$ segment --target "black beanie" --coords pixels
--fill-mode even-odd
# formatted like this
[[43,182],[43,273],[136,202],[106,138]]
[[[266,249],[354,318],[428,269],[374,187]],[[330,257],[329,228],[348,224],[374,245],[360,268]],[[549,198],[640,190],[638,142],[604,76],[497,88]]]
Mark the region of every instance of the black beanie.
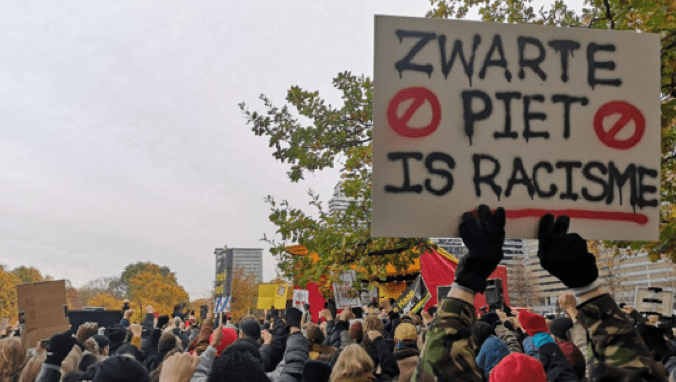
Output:
[[109,340],[111,348],[116,347],[123,343],[126,337],[127,331],[124,326],[119,324],[115,324],[110,326],[105,329],[104,334]]
[[481,347],[487,338],[493,334],[493,330],[489,324],[483,321],[475,321],[472,327],[471,336],[476,345],[475,353],[478,354]]
[[261,329],[260,324],[256,320],[252,319],[247,319],[240,323],[240,330],[248,337],[256,340],[260,339]]
[[573,323],[571,319],[567,317],[560,317],[553,320],[550,325],[549,329],[550,333],[561,339],[566,340],[568,339],[567,334],[568,330],[573,327]]
[[245,338],[243,338],[234,342],[225,349],[224,353],[229,352],[249,352],[252,356],[260,361],[262,359],[258,345],[252,341]]
[[92,337],[97,343],[100,349],[106,346],[108,346],[110,345],[110,341],[106,336],[97,334],[98,335],[93,335]]
[[215,360],[208,378],[208,382],[270,382],[270,380],[263,371],[261,365],[260,360],[255,358],[249,352],[229,351],[235,344],[242,341],[240,340],[226,348],[222,355]]
[[150,382],[150,377],[148,372],[144,366],[141,363],[134,359],[126,356],[113,356],[100,363],[92,382]]
[[331,366],[325,362],[319,361],[307,361],[304,366],[303,371],[302,378],[301,382],[327,382],[329,381],[332,370]]

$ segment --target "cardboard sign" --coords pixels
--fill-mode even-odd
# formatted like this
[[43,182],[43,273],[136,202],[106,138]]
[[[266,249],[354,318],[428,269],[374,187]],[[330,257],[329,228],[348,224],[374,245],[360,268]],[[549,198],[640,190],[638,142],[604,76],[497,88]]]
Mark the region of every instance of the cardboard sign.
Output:
[[34,347],[39,340],[48,339],[53,335],[68,330],[70,327],[69,321],[65,315],[64,308],[67,304],[66,289],[64,280],[33,283],[27,283],[16,286],[17,292],[18,309],[24,313],[25,323],[22,332],[22,343],[25,348]]
[[293,291],[293,304],[292,306],[298,309],[303,310],[303,305],[307,303],[309,303],[309,291],[307,290],[301,290],[297,289]]
[[334,282],[333,285],[334,296],[336,303],[336,309],[345,309],[345,308],[361,306],[361,300],[358,293],[353,297],[352,296],[354,292],[353,284],[356,280],[356,271],[353,270],[342,272],[340,278],[340,282]]
[[635,292],[635,300],[634,307],[638,312],[650,314],[651,313],[658,313],[664,316],[671,316],[674,297],[674,292],[670,290],[662,290],[661,288],[649,287],[643,287],[637,286]]
[[278,284],[259,284],[259,293],[258,298],[257,309],[270,309],[273,307],[277,309],[286,309],[286,290],[287,286]]
[[538,219],[547,212],[571,216],[571,229],[588,239],[658,240],[660,167],[660,36],[646,33],[446,20],[375,16],[375,59],[373,121],[373,207],[372,234],[376,237],[457,237],[462,212],[476,210],[481,203],[507,210],[507,236],[514,238],[537,238]]

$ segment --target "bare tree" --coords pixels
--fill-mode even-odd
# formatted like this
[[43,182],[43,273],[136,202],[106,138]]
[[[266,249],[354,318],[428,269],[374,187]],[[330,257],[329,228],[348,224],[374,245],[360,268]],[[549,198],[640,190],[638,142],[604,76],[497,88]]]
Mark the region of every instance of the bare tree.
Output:
[[542,297],[539,293],[534,290],[535,285],[537,285],[537,279],[531,270],[528,269],[524,257],[518,256],[508,268],[509,291],[510,301],[512,305],[521,307],[537,305],[541,303]]

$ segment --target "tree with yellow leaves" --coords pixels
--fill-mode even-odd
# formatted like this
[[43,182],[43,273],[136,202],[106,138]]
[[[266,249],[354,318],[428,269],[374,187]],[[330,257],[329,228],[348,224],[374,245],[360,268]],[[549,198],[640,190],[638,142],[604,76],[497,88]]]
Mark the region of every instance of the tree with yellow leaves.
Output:
[[18,314],[17,305],[17,295],[15,286],[22,281],[12,272],[5,271],[3,267],[0,264],[0,318],[10,318],[10,322],[14,322],[17,318]]
[[189,301],[189,296],[183,287],[179,286],[173,273],[165,274],[164,273],[145,270],[137,273],[130,279],[129,288],[131,306],[135,311],[131,321],[141,321],[145,312],[145,307],[149,305],[153,306],[154,311],[161,315],[172,315],[174,305],[184,303]]
[[256,299],[258,295],[258,285],[256,282],[256,274],[249,272],[245,272],[243,268],[236,267],[233,269],[232,284],[232,301],[230,311],[230,315],[236,321],[241,317],[249,313],[252,309],[256,308]]
[[102,292],[96,294],[92,297],[87,300],[85,304],[89,307],[102,307],[106,310],[118,310],[123,306],[123,301],[114,297],[111,293],[106,292]]

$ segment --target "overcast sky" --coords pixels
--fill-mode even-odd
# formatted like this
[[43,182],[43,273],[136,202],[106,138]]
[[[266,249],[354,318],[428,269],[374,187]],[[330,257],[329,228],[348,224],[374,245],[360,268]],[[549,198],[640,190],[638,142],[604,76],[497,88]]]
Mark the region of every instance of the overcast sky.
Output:
[[236,105],[245,100],[252,109],[263,109],[257,95],[264,93],[281,105],[291,84],[320,91],[337,104],[339,94],[331,89],[331,79],[342,70],[373,75],[373,14],[424,16],[429,4],[426,0],[336,1],[205,1],[137,0],[133,1],[74,1],[44,2],[4,1],[0,4],[0,217],[0,263],[12,268],[22,265],[33,266],[54,277],[69,279],[76,287],[96,277],[119,275],[128,263],[148,260],[171,268],[193,298],[208,294],[214,272],[214,247],[264,248],[264,279],[274,278],[275,263],[261,237],[274,235],[275,227],[268,221],[269,207],[263,200],[269,194],[301,206],[307,205],[306,189],[313,188],[327,200],[338,178],[336,171],[321,173],[299,184],[290,184],[285,174],[287,167],[273,160],[266,139],[254,136]]
[[292,185],[285,175],[287,167],[275,161],[265,139],[252,134],[236,105],[245,100],[252,109],[263,110],[257,95],[264,93],[281,105],[291,84],[318,91],[336,104],[339,99],[330,82],[338,72],[347,70],[372,76],[374,14],[385,14],[423,17],[429,6],[428,0],[252,1],[179,1],[169,0],[28,2],[15,0],[0,2],[0,243],[0,263],[9,267],[34,266],[57,279],[66,278],[76,286],[98,277],[119,275],[127,264],[146,260],[170,267],[193,298],[207,295],[214,275],[214,247],[264,248],[264,280],[274,277],[275,263],[261,237],[274,235],[275,228],[268,220],[269,208],[263,199],[269,194],[298,206],[307,206],[307,188],[313,188],[327,201],[339,176],[335,170],[307,177],[307,181]]

